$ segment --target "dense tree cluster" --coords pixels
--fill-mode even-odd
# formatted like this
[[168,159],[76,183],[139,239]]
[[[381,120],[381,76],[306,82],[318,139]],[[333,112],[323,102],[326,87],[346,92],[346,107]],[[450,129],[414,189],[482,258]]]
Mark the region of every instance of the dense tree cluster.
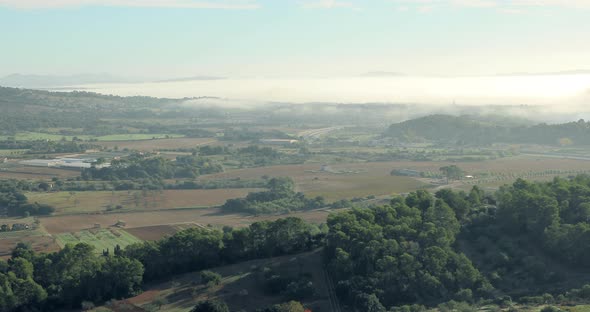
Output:
[[13,183],[10,181],[0,181],[0,215],[16,216],[37,215],[47,215],[52,213],[55,209],[50,205],[35,203],[29,203],[26,196],[22,193],[17,184]]
[[466,296],[470,297],[487,295],[493,288],[465,255],[454,251],[453,244],[461,229],[460,223],[451,207],[441,198],[435,198],[426,191],[419,191],[409,195],[406,199],[395,198],[390,205],[366,209],[356,209],[331,215],[327,221],[330,228],[327,243],[328,268],[337,282],[336,290],[340,300],[358,311],[384,311],[395,306],[415,303],[432,304],[458,297]]
[[109,181],[120,180],[147,179],[151,178],[156,179],[189,178],[194,178],[202,174],[214,173],[223,171],[223,167],[211,159],[195,156],[178,156],[175,161],[159,157],[145,157],[137,154],[125,159],[113,160],[110,167],[104,167],[99,169],[95,167],[82,170],[82,178],[85,180],[104,180]]
[[296,211],[316,209],[325,206],[324,198],[320,197],[309,199],[302,193],[294,191],[294,182],[289,178],[273,178],[269,180],[267,185],[268,191],[249,193],[246,198],[232,199],[226,201],[222,208],[226,212],[235,212],[257,214],[284,213],[292,211]]
[[509,143],[531,143],[553,145],[590,145],[590,123],[583,120],[561,124],[514,125],[509,125],[483,121],[472,116],[431,115],[391,125],[385,134],[403,141],[417,142],[424,141],[431,141],[444,144],[473,145],[487,145],[498,142]]
[[142,282],[143,266],[136,260],[115,256],[102,257],[96,255],[92,246],[82,243],[75,246],[68,245],[59,252],[47,254],[37,254],[24,245],[19,245],[13,252],[12,258],[6,262],[0,262],[0,310],[4,311],[21,310],[25,311],[32,310],[44,311],[53,310],[57,307],[76,307],[84,300],[100,302],[114,298],[124,298],[134,294],[139,290]]
[[516,295],[523,295],[518,289],[527,289],[524,295],[532,295],[555,290],[561,282],[566,282],[568,274],[574,274],[588,267],[588,258],[590,254],[590,176],[581,175],[571,179],[555,178],[552,182],[534,183],[519,179],[512,185],[502,187],[496,194],[498,205],[497,209],[486,213],[474,214],[464,228],[461,238],[463,248],[473,260],[486,274],[495,287]]

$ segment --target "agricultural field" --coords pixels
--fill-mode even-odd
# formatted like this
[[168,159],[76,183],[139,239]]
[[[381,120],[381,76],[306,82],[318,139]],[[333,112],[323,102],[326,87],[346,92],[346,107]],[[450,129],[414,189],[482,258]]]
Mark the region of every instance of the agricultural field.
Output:
[[217,208],[201,209],[167,210],[157,211],[116,213],[100,214],[86,214],[68,215],[45,217],[40,217],[39,220],[48,233],[53,234],[76,232],[93,228],[95,224],[100,224],[104,229],[114,225],[120,220],[126,222],[126,228],[134,228],[158,225],[170,225],[192,223],[196,223],[204,225],[243,227],[255,222],[265,220],[273,220],[289,216],[298,217],[312,223],[319,224],[326,222],[328,214],[338,210],[316,210],[304,212],[297,212],[284,215],[275,215],[253,216],[237,214],[225,214]]
[[217,140],[213,138],[167,138],[151,139],[152,138],[144,140],[105,140],[95,143],[107,148],[113,148],[134,150],[145,151],[151,151],[184,148],[190,149],[202,145],[211,144],[217,142]]
[[[338,164],[329,166],[329,171],[321,171],[321,164],[288,165],[234,170],[222,173],[202,177],[202,179],[229,179],[233,178],[250,179],[260,178],[264,176],[273,177],[290,177],[295,181],[297,190],[305,193],[310,196],[322,196],[331,201],[346,198],[363,197],[371,195],[386,195],[404,193],[426,187],[427,185],[412,178],[392,176],[390,174],[392,167],[386,163],[354,163],[350,164]],[[373,166],[377,164],[382,166]]]
[[10,161],[6,163],[0,163],[0,179],[23,179],[28,180],[32,179],[39,180],[49,180],[54,177],[67,178],[76,177],[80,175],[80,171],[72,169],[63,169],[44,167],[39,167],[25,166],[13,161]]
[[263,268],[270,268],[283,276],[305,274],[310,276],[317,293],[310,299],[302,301],[305,305],[315,311],[334,311],[330,303],[323,266],[321,249],[297,255],[249,261],[232,265],[215,268],[211,270],[221,275],[221,284],[208,287],[194,282],[199,280],[199,272],[190,273],[179,276],[168,282],[161,284],[149,285],[144,293],[124,301],[129,304],[146,309],[153,307],[153,301],[157,298],[165,298],[166,304],[161,306],[161,311],[182,312],[190,311],[199,301],[209,299],[217,299],[225,301],[233,312],[243,309],[250,311],[263,307],[284,302],[283,298],[279,295],[271,295],[264,291],[263,282],[260,277]]
[[142,240],[151,241],[158,240],[166,236],[172,235],[179,231],[190,228],[197,227],[202,227],[204,226],[199,224],[193,223],[185,223],[181,224],[176,224],[158,225],[141,227],[133,228],[129,228],[125,229],[125,231]]
[[[54,141],[58,141],[64,138],[69,141],[75,136],[66,136],[58,134],[47,133],[39,132],[20,132],[13,135],[4,135],[0,136],[0,140],[5,140],[9,138],[13,138],[18,141],[46,140]],[[90,136],[81,135],[76,137],[80,139],[90,139]]]
[[101,252],[108,249],[112,251],[117,244],[122,248],[123,248],[131,244],[141,242],[141,240],[123,230],[112,228],[104,229],[93,229],[70,233],[64,233],[55,235],[57,244],[62,248],[67,244],[86,243],[95,247],[96,252]]
[[[370,195],[385,195],[405,193],[419,189],[429,187],[425,180],[389,175],[392,169],[408,169],[426,172],[439,173],[440,166],[457,165],[468,174],[476,176],[497,176],[494,182],[488,182],[490,187],[495,187],[512,182],[518,177],[532,177],[536,174],[541,174],[553,170],[563,172],[583,172],[590,171],[590,161],[582,159],[560,158],[522,155],[491,160],[466,162],[412,161],[401,161],[350,163],[338,163],[329,165],[327,170],[322,170],[322,163],[263,167],[232,170],[225,172],[201,177],[201,179],[229,179],[233,178],[252,179],[259,178],[263,176],[274,177],[291,177],[295,181],[297,189],[311,196],[324,196],[328,201],[343,198],[363,197]],[[472,182],[477,184],[477,180]]]
[[[35,229],[23,230],[18,231],[0,232],[0,258],[5,258],[9,256],[18,243],[23,243],[30,244],[35,251],[46,252],[59,250],[59,247],[56,243],[54,238],[46,232],[42,226]],[[23,223],[33,226],[35,218],[31,217],[26,218],[3,218],[0,223],[3,224],[11,225],[15,223]]]
[[43,193],[37,192],[27,193],[26,195],[31,201],[54,206],[56,209],[56,215],[65,214],[102,212],[116,210],[128,211],[143,210],[160,210],[180,208],[189,208],[208,207],[222,205],[228,199],[245,197],[250,192],[259,191],[259,189],[251,189],[244,188],[238,189],[182,190],[144,191],[96,191],[74,192],[61,192]]
[[0,258],[9,258],[11,254],[13,249],[20,243],[30,244],[33,250],[37,252],[49,252],[58,251],[60,248],[56,241],[54,237],[47,235],[27,235],[25,234],[21,236],[16,236],[5,238],[0,238]]
[[[121,141],[144,140],[171,138],[183,137],[183,135],[175,134],[147,134],[132,133],[128,134],[120,134],[100,136],[79,135],[75,136],[79,139],[86,140],[95,139],[99,141]],[[46,140],[55,141],[59,141],[65,138],[66,140],[70,141],[75,137],[72,136],[40,132],[20,132],[10,136],[6,135],[0,136],[1,140],[12,138],[18,141]]]

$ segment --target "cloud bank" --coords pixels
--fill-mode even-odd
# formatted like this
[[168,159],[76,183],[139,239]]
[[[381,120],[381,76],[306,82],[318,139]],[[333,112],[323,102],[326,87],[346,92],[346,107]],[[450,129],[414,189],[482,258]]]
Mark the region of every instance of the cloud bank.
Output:
[[254,1],[250,0],[217,1],[213,0],[209,1],[187,0],[0,0],[0,6],[23,9],[40,9],[97,6],[126,7],[146,7],[175,8],[210,9],[223,9],[238,10],[256,9],[261,6]]

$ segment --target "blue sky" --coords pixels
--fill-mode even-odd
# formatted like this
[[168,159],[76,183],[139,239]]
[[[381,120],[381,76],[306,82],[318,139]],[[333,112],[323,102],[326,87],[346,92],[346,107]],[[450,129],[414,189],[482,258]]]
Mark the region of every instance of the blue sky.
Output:
[[60,75],[103,72],[121,76],[142,77],[176,77],[202,75],[215,75],[231,77],[315,77],[357,75],[365,72],[380,71],[400,72],[415,75],[479,75],[518,72],[548,72],[590,68],[590,0],[308,0],[197,1],[183,0],[0,0],[0,76],[15,73]]

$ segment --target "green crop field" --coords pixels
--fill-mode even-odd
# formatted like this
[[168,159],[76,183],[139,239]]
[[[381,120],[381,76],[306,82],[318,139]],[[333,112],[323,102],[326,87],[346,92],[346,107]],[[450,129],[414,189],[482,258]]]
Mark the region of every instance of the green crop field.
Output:
[[123,248],[131,244],[141,242],[141,240],[121,229],[97,229],[95,230],[86,230],[74,233],[67,233],[57,234],[56,237],[58,245],[63,248],[67,244],[87,243],[95,247],[97,253],[107,249],[112,250],[118,245]]

